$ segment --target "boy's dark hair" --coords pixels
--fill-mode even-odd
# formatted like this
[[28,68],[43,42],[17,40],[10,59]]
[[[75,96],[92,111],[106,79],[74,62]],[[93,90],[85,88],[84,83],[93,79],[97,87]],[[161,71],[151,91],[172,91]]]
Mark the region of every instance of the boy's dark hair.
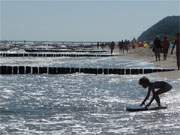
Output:
[[147,77],[143,77],[139,79],[139,83],[140,85],[145,84],[146,84],[150,83],[149,79]]

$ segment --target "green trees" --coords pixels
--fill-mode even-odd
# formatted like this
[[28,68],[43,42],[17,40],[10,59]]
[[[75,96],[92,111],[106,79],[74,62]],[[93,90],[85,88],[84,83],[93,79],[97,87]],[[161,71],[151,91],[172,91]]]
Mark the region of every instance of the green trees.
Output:
[[170,40],[174,40],[173,39],[178,31],[179,33],[180,31],[180,16],[169,16],[165,18],[159,21],[159,22],[155,24],[140,35],[138,38],[139,41],[153,41],[156,36],[159,36],[161,39],[165,36],[163,35],[167,35],[168,36]]

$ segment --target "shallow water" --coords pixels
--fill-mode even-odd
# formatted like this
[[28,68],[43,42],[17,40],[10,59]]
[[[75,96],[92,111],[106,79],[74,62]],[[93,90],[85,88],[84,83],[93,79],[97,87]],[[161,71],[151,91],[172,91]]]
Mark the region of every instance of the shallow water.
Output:
[[95,67],[102,68],[125,68],[123,67],[130,68],[144,68],[149,67],[147,68],[152,68],[155,66],[151,63],[150,63],[143,61],[131,59],[127,59],[126,57],[122,56],[116,56],[112,57],[43,57],[45,58],[39,57],[0,57],[0,65],[4,65],[15,66],[19,65],[22,66],[45,66],[64,67],[76,67],[93,68],[97,68]]
[[[148,135],[179,135],[180,133],[180,92],[178,91],[180,86],[180,77],[176,80],[172,80],[155,76],[147,75],[152,80],[163,80],[167,81],[173,85],[173,90],[162,96],[162,105],[168,105],[168,109],[164,110],[128,113],[125,109],[128,104],[139,104],[143,99],[146,93],[144,89],[138,85],[138,80],[143,75],[132,75],[128,76],[124,75],[98,75],[78,74],[56,75],[43,75],[0,75],[0,134],[5,135],[119,135],[123,134]],[[69,57],[51,58],[37,58],[25,57],[11,58],[1,57],[0,65],[50,66],[69,67],[89,67],[120,68],[124,67],[131,68],[153,68],[153,64],[142,61],[129,59],[122,56],[118,57],[110,57],[100,58],[96,57],[90,58],[83,57],[73,58]]]
[[[118,135],[122,134],[149,135],[180,135],[180,93],[178,89],[180,85],[180,79],[176,80],[166,80],[174,86],[173,90],[162,96],[162,105],[168,105],[168,109],[164,110],[127,113],[125,107],[129,104],[137,104],[141,102],[147,92],[138,85],[138,80],[142,75],[134,76],[104,75],[70,74],[72,75],[0,75],[0,134],[9,135],[63,135]],[[164,80],[163,78],[154,77],[148,75],[150,79],[155,80],[159,79]]]

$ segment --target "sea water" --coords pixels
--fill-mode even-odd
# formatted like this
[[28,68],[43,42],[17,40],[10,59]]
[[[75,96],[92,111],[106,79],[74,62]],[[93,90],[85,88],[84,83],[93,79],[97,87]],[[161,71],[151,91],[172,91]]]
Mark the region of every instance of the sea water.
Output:
[[[140,104],[144,98],[147,91],[138,85],[138,79],[144,75],[98,75],[82,74],[74,73],[76,74],[58,75],[49,75],[45,74],[41,75],[0,75],[0,134],[5,135],[129,135],[133,134],[138,135],[180,135],[180,94],[179,90],[180,84],[180,79],[173,80],[159,77],[158,75],[156,76],[146,75],[152,80],[163,80],[169,82],[174,88],[168,93],[161,96],[162,105],[167,105],[168,109],[164,110],[139,112],[127,112],[125,108],[129,104]],[[127,61],[123,63],[130,63],[131,67],[137,66],[137,62],[132,61],[128,62]],[[91,58],[92,63],[95,63]],[[154,107],[157,104],[153,103]]]
[[76,67],[93,68],[97,68],[95,67],[102,68],[152,68],[155,66],[151,63],[149,63],[142,60],[129,59],[123,56],[114,56],[112,57],[1,57],[0,64],[0,65],[13,66],[44,66],[63,67]]

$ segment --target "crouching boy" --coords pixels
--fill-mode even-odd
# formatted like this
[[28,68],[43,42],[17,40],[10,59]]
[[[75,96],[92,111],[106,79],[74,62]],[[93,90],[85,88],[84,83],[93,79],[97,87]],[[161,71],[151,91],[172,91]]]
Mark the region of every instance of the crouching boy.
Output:
[[[141,79],[140,77],[139,84],[142,85],[143,88],[148,88],[148,90],[147,94],[145,98],[140,105],[142,106],[144,105],[146,106],[144,107],[149,107],[154,99],[155,99],[155,100],[157,103],[158,107],[161,107],[161,104],[159,96],[161,94],[167,92],[172,89],[172,86],[168,83],[164,81],[158,81],[152,82],[146,77],[142,77]],[[149,98],[151,91],[152,93],[152,97],[148,104],[145,105],[145,103],[148,98]]]

